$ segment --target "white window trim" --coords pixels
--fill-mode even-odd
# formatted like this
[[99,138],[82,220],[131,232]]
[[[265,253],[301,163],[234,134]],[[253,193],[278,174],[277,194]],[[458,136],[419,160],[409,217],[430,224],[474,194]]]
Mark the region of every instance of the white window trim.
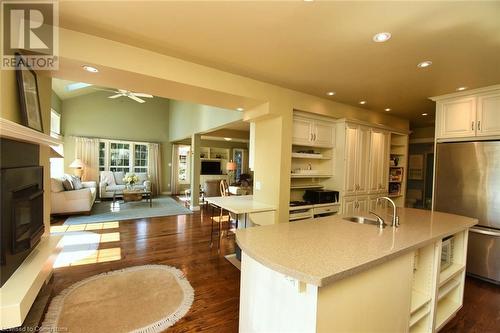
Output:
[[[121,140],[107,139],[99,139],[99,142],[105,143],[104,156],[104,167],[105,171],[109,171],[112,166],[110,164],[110,147],[111,143],[124,144],[128,144],[129,146],[130,157],[129,160],[129,167],[130,173],[135,173],[135,168],[145,168],[147,173],[149,174],[149,149],[150,143],[146,142],[132,141]],[[145,145],[148,150],[148,157],[146,160],[146,166],[135,166],[135,145]],[[99,165],[99,169],[102,167]]]

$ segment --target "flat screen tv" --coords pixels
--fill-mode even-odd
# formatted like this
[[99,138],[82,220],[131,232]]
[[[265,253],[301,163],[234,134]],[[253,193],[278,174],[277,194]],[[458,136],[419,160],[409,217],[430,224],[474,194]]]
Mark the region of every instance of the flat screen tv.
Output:
[[219,161],[201,161],[201,174],[204,175],[217,175],[221,174],[221,162]]

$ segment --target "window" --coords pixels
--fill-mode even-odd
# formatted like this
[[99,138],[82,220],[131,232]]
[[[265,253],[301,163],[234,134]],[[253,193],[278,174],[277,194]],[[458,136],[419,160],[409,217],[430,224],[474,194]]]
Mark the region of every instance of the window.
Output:
[[179,184],[189,184],[190,180],[190,174],[189,172],[190,168],[189,164],[190,158],[190,146],[179,146],[178,151],[178,176]]
[[122,171],[126,173],[131,171],[130,164],[130,144],[110,142],[110,171]]
[[106,169],[106,157],[105,159],[106,153],[106,143],[104,142],[100,142],[99,145],[99,170],[101,171],[105,171]]
[[104,140],[104,139],[100,141],[99,148],[99,171],[122,171],[126,173],[148,173],[148,144],[142,143],[137,143],[125,141],[120,141]]
[[51,109],[51,113],[50,132],[52,137],[56,137],[56,138],[60,137],[61,131],[60,132],[61,115],[55,111],[56,110]]
[[134,172],[137,173],[142,173],[147,172],[148,160],[148,149],[147,145],[141,144],[135,144],[134,161]]
[[[50,158],[50,172],[51,178],[58,178],[64,175],[64,158]],[[61,118],[60,114],[55,111],[56,110],[51,109],[50,133],[51,137],[60,138],[60,122]],[[62,156],[64,156],[63,151],[63,144],[58,146],[53,146],[52,149],[53,149]]]

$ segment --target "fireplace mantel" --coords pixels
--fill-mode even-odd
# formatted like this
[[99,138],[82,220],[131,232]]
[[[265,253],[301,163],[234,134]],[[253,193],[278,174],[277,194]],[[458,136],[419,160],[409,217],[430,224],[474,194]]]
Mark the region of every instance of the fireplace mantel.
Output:
[[30,128],[6,119],[0,117],[0,136],[11,139],[30,143],[48,146],[57,146],[62,144],[62,140],[50,136]]

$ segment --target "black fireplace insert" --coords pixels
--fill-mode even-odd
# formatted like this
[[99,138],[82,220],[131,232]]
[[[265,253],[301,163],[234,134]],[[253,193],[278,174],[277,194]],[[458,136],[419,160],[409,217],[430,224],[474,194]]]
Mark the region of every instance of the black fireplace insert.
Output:
[[1,231],[0,242],[1,286],[5,283],[39,242],[44,232],[43,213],[43,167],[39,166],[39,146],[3,139],[0,142],[1,153],[0,176],[1,191],[0,222]]

